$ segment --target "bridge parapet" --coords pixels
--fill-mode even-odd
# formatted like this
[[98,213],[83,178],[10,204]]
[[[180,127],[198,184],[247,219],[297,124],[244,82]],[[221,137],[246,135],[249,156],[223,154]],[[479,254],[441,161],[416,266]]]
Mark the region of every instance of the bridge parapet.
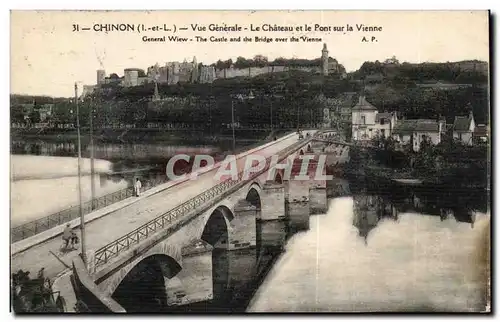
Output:
[[[269,170],[270,162],[272,158],[268,156],[264,169],[252,175],[246,180],[242,179],[245,171],[239,171],[237,180],[228,179],[202,193],[147,223],[127,234],[97,250],[94,257],[95,262],[94,266],[96,270],[135,246],[157,234],[180,219],[192,217],[209,208],[214,204],[223,199],[225,195],[233,190],[239,189],[239,186],[255,178]],[[289,155],[311,141],[313,137],[301,140],[295,143],[279,152],[279,161],[281,161]]]

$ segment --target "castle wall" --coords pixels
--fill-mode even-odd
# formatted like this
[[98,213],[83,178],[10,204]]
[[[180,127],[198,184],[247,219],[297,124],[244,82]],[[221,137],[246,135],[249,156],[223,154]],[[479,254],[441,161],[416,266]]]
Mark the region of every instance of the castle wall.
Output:
[[[185,83],[199,82],[200,83],[211,83],[217,79],[225,79],[237,77],[253,77],[264,74],[284,72],[290,70],[294,70],[312,73],[322,73],[326,75],[330,72],[338,72],[339,66],[336,60],[329,62],[328,52],[325,45],[322,54],[322,63],[317,66],[306,67],[296,66],[272,66],[243,68],[241,69],[235,68],[217,69],[213,66],[202,66],[199,70],[195,58],[190,62],[172,62],[166,63],[162,68],[157,65],[147,68],[147,77],[141,77],[139,78],[136,71],[126,71],[124,77],[123,86],[135,86],[143,84],[155,79],[158,83],[166,83],[170,85],[180,82]],[[98,71],[98,85],[102,76],[103,71]]]

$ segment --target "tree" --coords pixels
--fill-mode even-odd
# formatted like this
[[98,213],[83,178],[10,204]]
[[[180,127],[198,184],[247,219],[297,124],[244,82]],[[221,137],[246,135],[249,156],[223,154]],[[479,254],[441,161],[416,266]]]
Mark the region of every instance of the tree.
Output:
[[19,104],[15,104],[11,106],[11,123],[24,123],[24,115],[23,106]]
[[237,57],[236,61],[234,64],[235,68],[247,68],[251,66],[251,61],[253,64],[253,61],[252,60],[248,60],[241,56],[240,56],[238,57]]
[[435,147],[426,136],[420,144],[420,150],[415,154],[415,160],[414,164],[413,169],[418,175],[424,175],[428,176],[434,174],[435,167],[436,165],[437,151]]
[[260,54],[256,55],[255,55],[253,60],[254,62],[257,67],[264,67],[268,65],[268,59],[267,57]]
[[33,110],[29,115],[29,116],[31,123],[39,123],[40,121],[40,115],[38,111],[37,110]]

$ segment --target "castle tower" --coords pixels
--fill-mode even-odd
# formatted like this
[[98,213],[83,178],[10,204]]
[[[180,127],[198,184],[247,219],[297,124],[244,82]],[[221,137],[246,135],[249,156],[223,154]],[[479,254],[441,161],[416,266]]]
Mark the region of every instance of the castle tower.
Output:
[[192,83],[199,82],[199,76],[200,78],[199,72],[198,65],[197,61],[196,56],[193,56],[193,60],[192,63],[193,67],[192,70],[191,81]]
[[325,42],[322,51],[322,74],[326,76],[327,74],[328,76],[328,64],[329,56],[327,46]]
[[106,75],[105,70],[97,70],[97,85],[100,85],[104,83],[105,81],[105,79]]

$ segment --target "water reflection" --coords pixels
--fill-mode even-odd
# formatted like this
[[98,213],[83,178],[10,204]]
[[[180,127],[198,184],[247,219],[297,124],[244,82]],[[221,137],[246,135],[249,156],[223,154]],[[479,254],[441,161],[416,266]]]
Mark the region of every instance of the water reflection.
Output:
[[[481,210],[485,211],[485,207],[481,202],[483,198],[469,199],[468,202],[459,201],[462,196],[461,191],[457,191],[456,194],[452,194],[447,191],[431,191],[424,189],[415,187],[411,188],[405,187],[396,184],[392,187],[393,193],[387,193],[387,190],[381,191],[365,188],[359,189],[355,189],[356,193],[353,196],[353,224],[359,231],[359,236],[363,238],[367,244],[368,235],[377,225],[382,218],[387,218],[398,222],[398,214],[402,212],[412,212],[430,216],[437,216],[443,221],[453,218],[458,222],[467,223],[473,228],[476,217],[476,211]],[[486,195],[484,191],[478,190],[476,193]],[[468,193],[474,195],[473,190]]]
[[247,308],[248,312],[340,312],[397,311],[476,311],[484,309],[488,285],[488,243],[489,215],[485,215],[487,208],[487,196],[485,190],[443,189],[434,187],[405,187],[400,185],[372,186],[363,182],[350,183],[337,181],[338,185],[330,185],[330,194],[345,195],[330,199],[328,213],[323,216],[310,216],[310,230],[293,236],[287,242],[286,251],[276,263],[253,297]]
[[257,221],[257,247],[250,249],[228,251],[223,249],[214,249],[212,253],[213,273],[213,300],[205,302],[192,304],[179,307],[164,307],[161,311],[180,312],[244,312],[247,306],[259,284],[280,254],[283,252],[286,241],[290,235],[289,223],[285,221]]

